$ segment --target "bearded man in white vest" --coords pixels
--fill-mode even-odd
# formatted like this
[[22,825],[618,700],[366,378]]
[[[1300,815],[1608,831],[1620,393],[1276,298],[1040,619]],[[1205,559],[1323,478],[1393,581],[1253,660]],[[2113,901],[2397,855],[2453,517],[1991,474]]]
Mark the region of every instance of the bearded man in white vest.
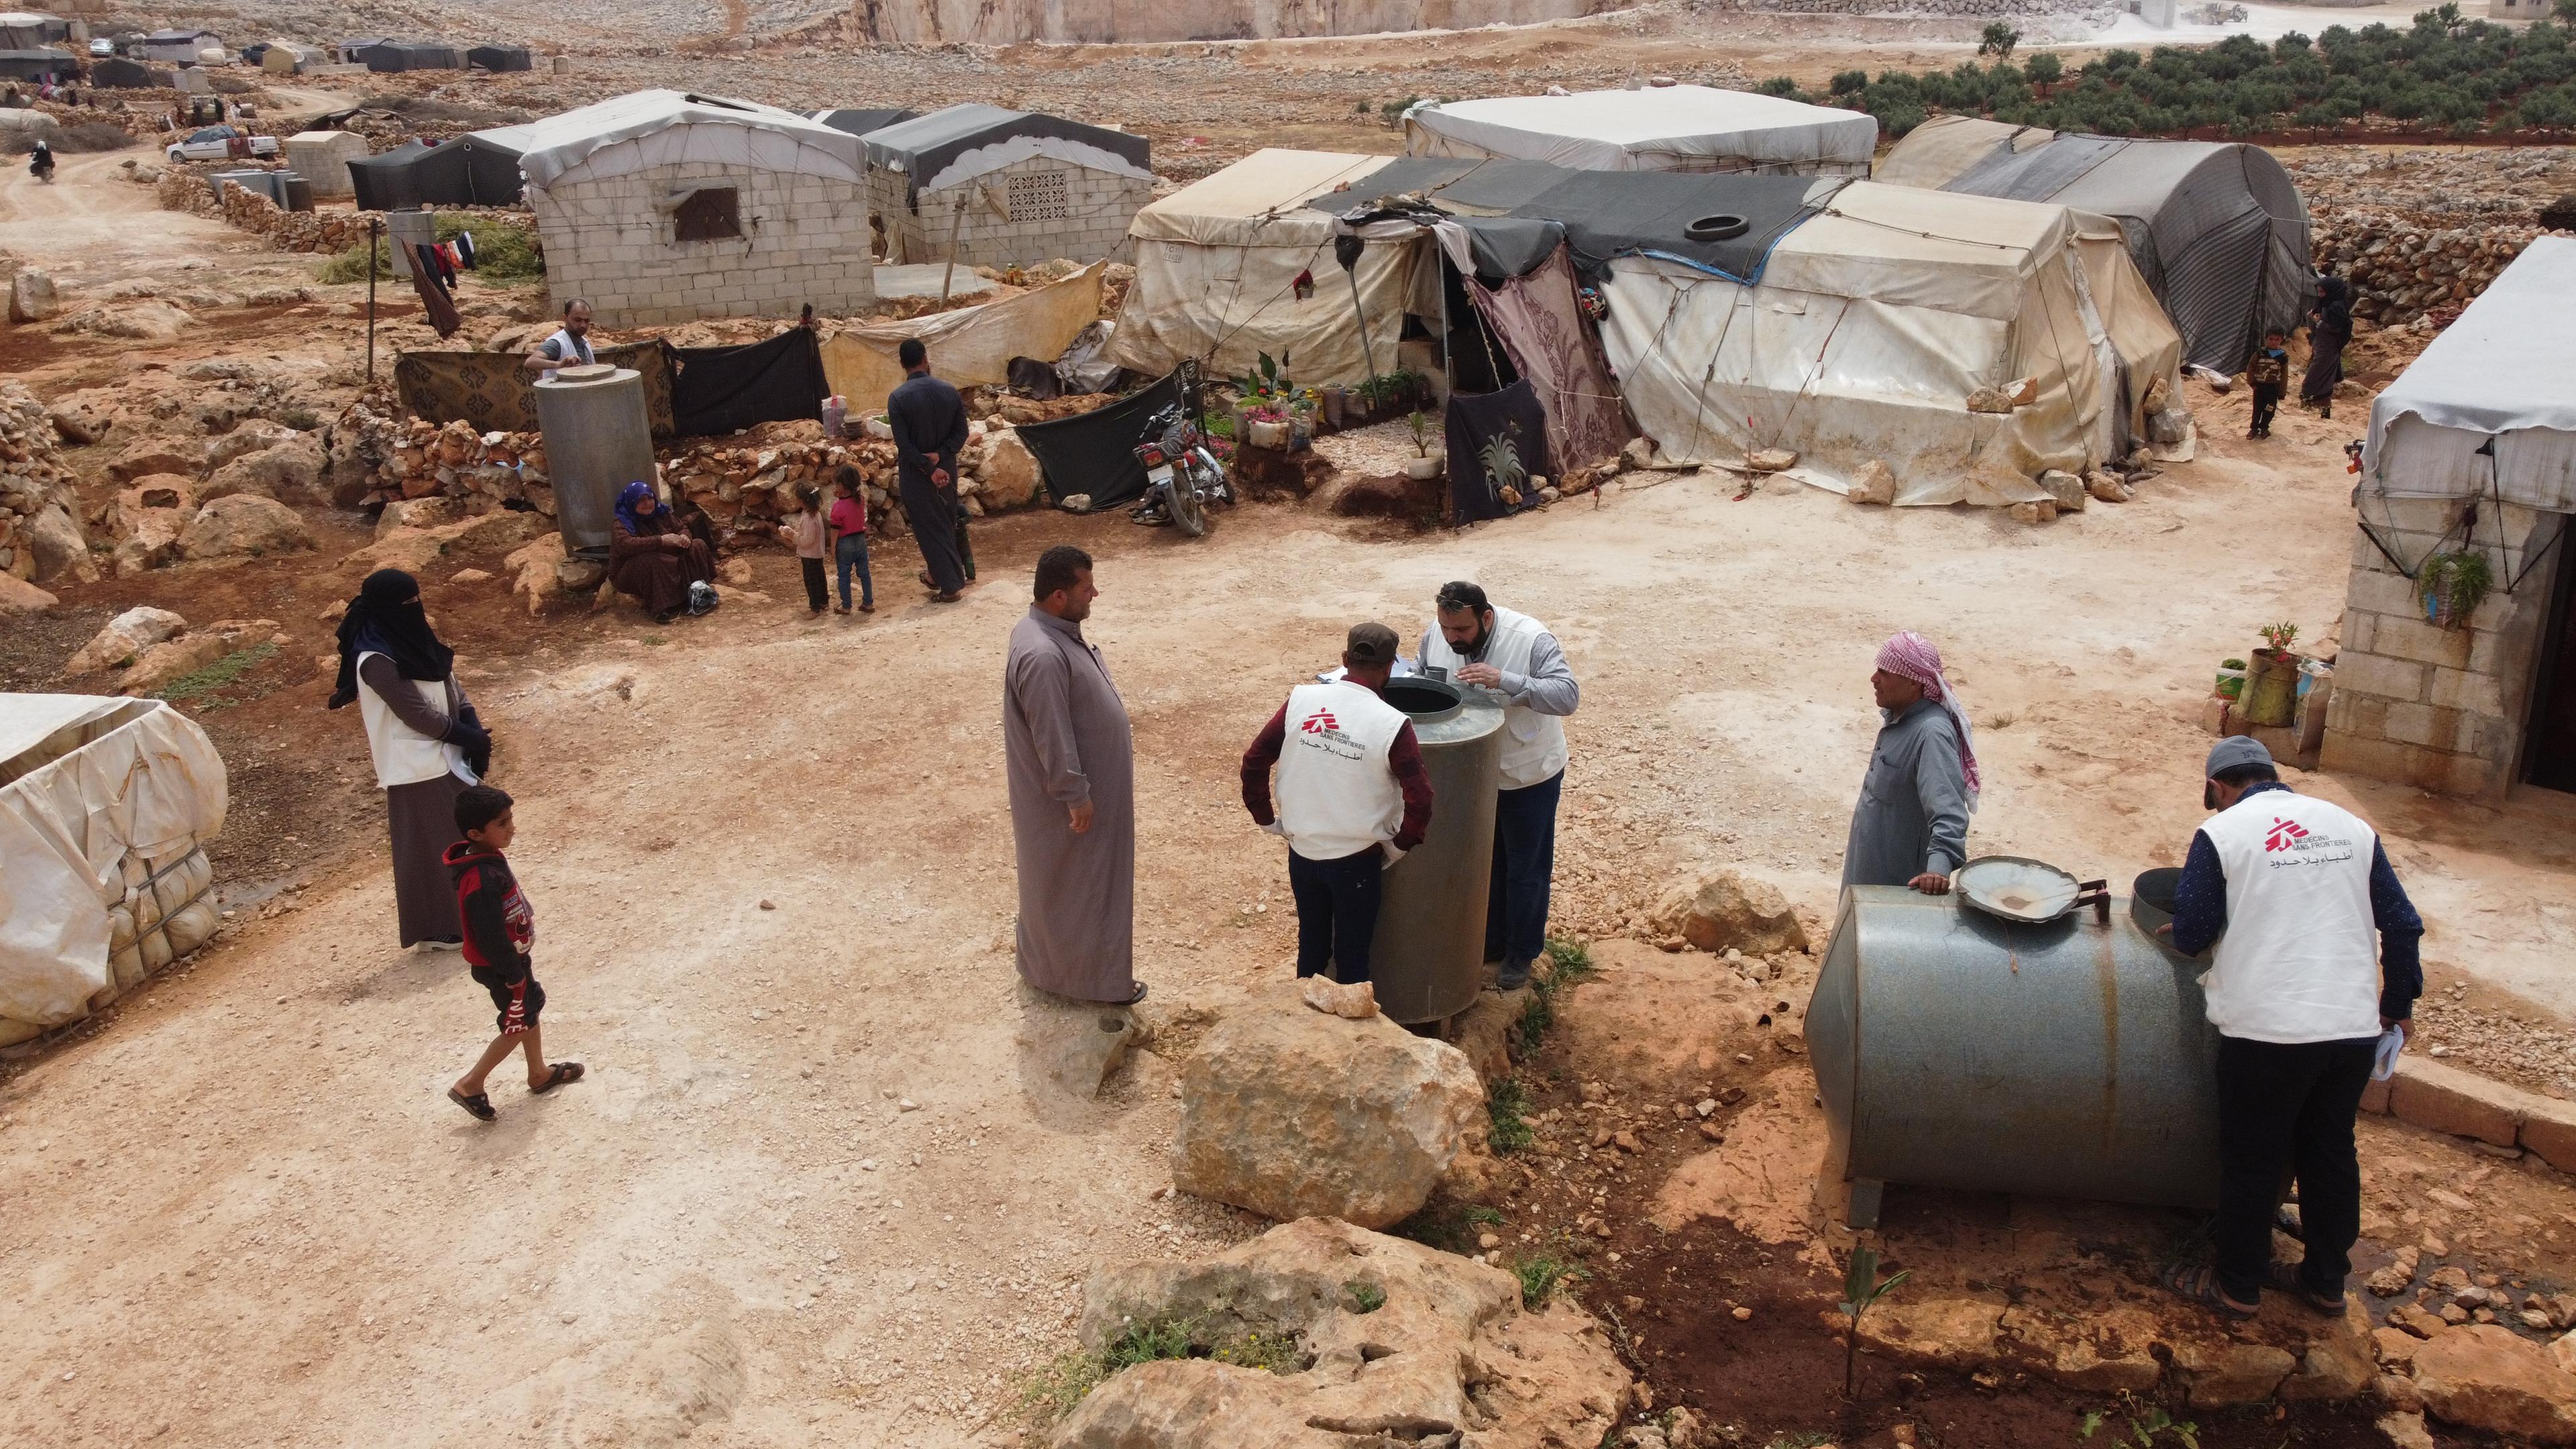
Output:
[[1492,605],[1479,584],[1453,580],[1436,594],[1436,623],[1422,635],[1420,659],[1427,672],[1481,691],[1504,707],[1505,717],[1486,926],[1485,961],[1495,969],[1497,989],[1508,991],[1523,987],[1544,941],[1552,887],[1554,832],[1568,749],[1561,720],[1579,707],[1579,686],[1555,637],[1535,619]]
[[[2168,1287],[2230,1319],[2252,1318],[2264,1287],[2279,1289],[2323,1315],[2342,1316],[2350,1250],[2358,1235],[2360,1191],[2353,1122],[2385,1033],[2401,1048],[2421,982],[2418,948],[2423,928],[2372,828],[2349,811],[2283,786],[2267,748],[2250,737],[2220,740],[2206,758],[2204,806],[2219,811],[2195,834],[2177,887],[2170,933],[2174,948],[2192,956],[2215,947],[2212,965],[2202,977],[2208,1019],[2220,1034],[2217,1075],[2222,1180],[2213,1236],[2216,1265],[2177,1264],[2164,1274]],[[2270,1260],[2273,1213],[2281,1184],[2296,1171],[2305,1259],[2294,1265]]]
[[[1397,635],[1383,624],[1362,623],[1347,633],[1341,678],[1297,686],[1248,748],[1240,764],[1244,805],[1256,823],[1288,840],[1290,885],[1300,924],[1296,975],[1307,978],[1331,967],[1333,980],[1346,985],[1371,980],[1370,949],[1382,899],[1382,871],[1422,841],[1430,824],[1433,794],[1410,719],[1381,697],[1397,656]],[[1277,810],[1272,809],[1271,769],[1277,766]]]

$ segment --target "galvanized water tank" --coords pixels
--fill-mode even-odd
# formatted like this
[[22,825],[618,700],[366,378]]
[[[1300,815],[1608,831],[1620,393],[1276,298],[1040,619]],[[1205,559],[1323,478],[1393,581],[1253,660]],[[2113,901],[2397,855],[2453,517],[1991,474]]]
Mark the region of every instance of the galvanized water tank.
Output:
[[1503,722],[1502,708],[1445,681],[1409,676],[1390,679],[1382,697],[1410,716],[1434,795],[1432,821],[1424,842],[1385,873],[1380,917],[1372,942],[1372,975],[1381,1012],[1401,1025],[1440,1021],[1469,1007],[1483,988],[1482,970]]
[[628,483],[655,479],[653,447],[642,379],[638,370],[601,365],[566,367],[533,387],[559,523],[568,555],[604,558],[610,548],[616,496]]
[[1845,889],[1807,1014],[1804,1031],[1834,1142],[1824,1172],[1829,1197],[1847,1187],[1851,1227],[1874,1227],[1887,1183],[2205,1208],[2215,1204],[2219,1171],[2214,1069],[2217,1042],[2197,979],[2206,965],[2170,950],[2134,919],[2127,899],[2115,899],[2108,922],[2080,910],[2039,926],[2007,923],[1959,902],[1894,886]]

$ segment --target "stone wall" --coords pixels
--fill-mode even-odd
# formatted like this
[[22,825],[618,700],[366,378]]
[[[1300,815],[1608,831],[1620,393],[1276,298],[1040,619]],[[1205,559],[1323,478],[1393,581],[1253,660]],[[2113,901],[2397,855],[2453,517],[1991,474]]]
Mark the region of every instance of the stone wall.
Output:
[[[713,317],[794,315],[805,302],[827,316],[865,312],[875,300],[865,187],[815,176],[698,162],[659,167],[603,180],[579,181],[531,194],[554,292],[590,298],[600,325],[611,327],[666,324]],[[656,202],[694,183],[737,186],[742,237],[710,241],[675,242],[673,215],[656,209]]]
[[[1087,264],[1098,259],[1132,260],[1127,230],[1137,211],[1151,200],[1151,183],[1039,156],[1018,162],[960,186],[920,193],[917,212],[905,204],[907,178],[901,173],[872,167],[870,186],[871,209],[887,226],[889,260],[916,264],[948,260],[951,225],[958,225],[957,260],[968,265],[1007,267],[1063,258]],[[1014,215],[1007,221],[974,200],[980,186],[1011,199]],[[956,207],[969,207],[961,223],[956,221]]]
[[86,567],[87,544],[80,527],[73,472],[59,454],[56,425],[44,404],[16,382],[0,382],[0,572],[37,583]]
[[[2499,798],[2516,778],[2539,649],[2563,551],[2557,549],[2508,595],[2503,585],[2565,520],[2513,504],[2501,508],[2506,549],[2496,549],[2498,505],[2480,500],[2474,534],[2495,573],[2496,585],[2465,626],[2449,630],[2428,622],[2414,582],[2361,531],[2355,533],[2347,601],[2321,760],[2322,768],[2408,783],[2445,794]],[[2381,499],[2364,494],[2360,516],[2411,569],[2436,550],[2460,548],[2457,524],[2471,499]]]
[[2426,227],[2393,214],[2347,213],[2316,227],[2312,236],[2313,260],[2320,265],[2330,265],[2354,284],[2354,315],[2387,326],[2405,325],[2429,314],[2444,325],[2481,292],[2543,229],[2529,225],[2485,224],[2443,228]]

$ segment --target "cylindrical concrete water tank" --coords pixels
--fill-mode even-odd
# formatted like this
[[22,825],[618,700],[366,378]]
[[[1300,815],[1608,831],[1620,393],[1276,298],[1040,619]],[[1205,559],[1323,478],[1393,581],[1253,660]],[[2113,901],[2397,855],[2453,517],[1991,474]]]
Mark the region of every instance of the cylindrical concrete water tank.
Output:
[[601,364],[566,368],[534,384],[535,403],[545,447],[547,471],[554,491],[557,518],[568,555],[605,558],[610,546],[616,496],[629,482],[654,480],[655,468],[649,419],[640,371]]
[[299,173],[288,171],[277,173],[283,194],[282,209],[289,212],[309,212],[313,210],[314,195],[311,183]]
[[2037,926],[2006,922],[1958,901],[1902,887],[1846,889],[1806,1015],[1805,1034],[1834,1143],[1826,1168],[1829,1196],[1848,1188],[1851,1227],[1874,1227],[1886,1183],[2205,1208],[2215,1204],[2218,1166],[2214,1065],[2217,1043],[2198,978],[2207,967],[2160,944],[2116,897],[2107,923],[2082,909]]
[[1410,716],[1434,795],[1432,821],[1424,842],[1386,871],[1370,966],[1380,1010],[1393,1021],[1409,1025],[1442,1020],[1468,1008],[1483,988],[1482,969],[1503,717],[1501,708],[1450,683],[1423,677],[1391,678],[1383,697]]
[[408,280],[411,274],[413,256],[412,245],[435,242],[435,214],[425,210],[398,210],[385,213],[385,223],[394,274],[397,278]]

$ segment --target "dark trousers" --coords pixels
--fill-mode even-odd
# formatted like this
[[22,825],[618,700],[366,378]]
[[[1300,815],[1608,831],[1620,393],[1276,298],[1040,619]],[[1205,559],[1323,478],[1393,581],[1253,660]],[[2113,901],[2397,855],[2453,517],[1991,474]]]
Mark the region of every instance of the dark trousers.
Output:
[[873,590],[867,534],[863,533],[842,535],[836,542],[837,583],[840,605],[845,611],[851,604],[850,589],[852,573],[855,568],[861,587],[861,603],[873,606]]
[[934,589],[951,593],[962,588],[968,579],[955,549],[961,535],[953,493],[908,472],[899,476],[900,498],[908,523],[924,558],[924,571]]
[[2252,390],[2252,413],[2249,432],[2267,435],[2286,388],[2281,385],[2255,385]]
[[1563,779],[1563,771],[1538,784],[1498,792],[1483,958],[1502,963],[1501,979],[1507,990],[1525,977],[1543,947],[1551,894],[1555,826]]
[[951,504],[955,504],[954,547],[965,579],[970,582],[976,580],[977,572],[968,531],[968,515],[964,510],[961,503],[952,496]]
[[818,558],[800,556],[799,560],[810,609],[815,612],[822,612],[828,605],[827,578],[824,561]]
[[2311,360],[2302,382],[2303,403],[2329,408],[2335,387],[2343,378],[2341,355],[2349,340],[2349,333],[2339,329],[2311,328]]
[[1298,914],[1298,954],[1296,974],[1301,978],[1322,973],[1330,962],[1334,980],[1345,985],[1370,980],[1370,949],[1382,899],[1383,855],[1373,847],[1355,854],[1328,861],[1313,861],[1291,850],[1289,858],[1290,888]]
[[2358,1237],[2360,1189],[2353,1123],[2376,1056],[2376,1038],[2294,1044],[2278,1044],[2221,1036],[2216,1063],[2222,1181],[2213,1232],[2217,1274],[2225,1294],[2241,1303],[2257,1303],[2270,1258],[2273,1215],[2285,1174],[2296,1171],[2306,1252],[2300,1279],[2315,1293],[2340,1294],[2350,1269],[2349,1252]]

